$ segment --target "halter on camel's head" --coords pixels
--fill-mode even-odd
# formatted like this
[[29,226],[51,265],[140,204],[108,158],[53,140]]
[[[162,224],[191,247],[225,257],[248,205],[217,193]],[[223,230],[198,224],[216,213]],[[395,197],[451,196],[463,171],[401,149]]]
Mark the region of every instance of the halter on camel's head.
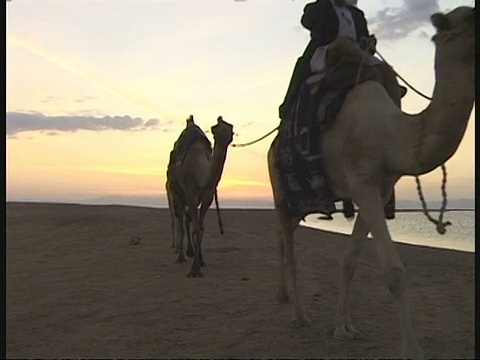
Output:
[[[447,14],[437,13],[433,14],[430,18],[432,23],[435,27],[439,33],[444,32],[453,32],[456,34],[463,33],[467,33],[475,30],[475,8],[464,6],[456,8]],[[433,37],[436,38],[438,34]]]
[[433,14],[430,19],[437,31],[437,33],[431,38],[437,45],[441,45],[445,50],[453,53],[462,60],[474,61],[475,57],[475,8],[463,6],[457,8],[446,14],[438,13]]
[[217,117],[217,124],[211,127],[211,131],[216,141],[225,142],[227,146],[229,144],[233,141],[233,125],[223,120],[222,116]]

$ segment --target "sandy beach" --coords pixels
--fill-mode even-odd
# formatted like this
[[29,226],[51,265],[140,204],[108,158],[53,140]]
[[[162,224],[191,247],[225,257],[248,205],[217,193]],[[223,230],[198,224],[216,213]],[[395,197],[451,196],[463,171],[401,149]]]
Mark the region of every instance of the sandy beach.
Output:
[[[338,295],[339,261],[348,240],[347,236],[301,227],[296,233],[296,252],[298,260],[298,275],[307,312],[312,322],[312,327],[292,328],[293,304],[278,304],[274,298],[277,282],[276,216],[273,210],[222,210],[225,235],[220,235],[214,206],[206,217],[203,251],[206,265],[203,278],[186,278],[192,262],[178,264],[171,245],[170,215],[167,209],[115,206],[98,206],[33,203],[6,203],[7,282],[6,286],[7,316],[7,358],[318,358],[393,358],[399,355],[399,325],[395,304],[382,281],[374,245],[370,241],[364,250],[353,282],[351,310],[354,325],[368,335],[368,339],[343,343],[333,338],[334,316]],[[475,358],[475,266],[473,253],[397,244],[397,249],[410,278],[407,296],[417,336],[428,359]],[[135,245],[131,243],[132,236],[141,242]]]

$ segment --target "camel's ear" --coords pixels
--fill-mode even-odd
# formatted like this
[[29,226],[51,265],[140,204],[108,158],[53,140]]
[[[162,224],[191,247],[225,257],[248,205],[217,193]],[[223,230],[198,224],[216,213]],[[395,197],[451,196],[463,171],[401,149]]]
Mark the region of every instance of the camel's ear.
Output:
[[443,14],[439,13],[434,13],[430,18],[432,23],[438,31],[443,31],[450,30],[451,26],[449,21],[447,17]]
[[217,120],[217,123],[223,122],[223,120],[222,116],[219,116]]

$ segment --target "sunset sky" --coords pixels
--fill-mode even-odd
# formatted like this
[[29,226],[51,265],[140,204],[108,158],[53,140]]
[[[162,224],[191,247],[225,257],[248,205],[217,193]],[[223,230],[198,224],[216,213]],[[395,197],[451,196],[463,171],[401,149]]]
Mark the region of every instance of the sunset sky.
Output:
[[[292,0],[234,0],[74,1],[11,0],[7,5],[6,69],[7,77],[7,157],[7,200],[22,200],[75,202],[107,197],[120,204],[125,197],[151,198],[151,204],[163,204],[165,176],[169,153],[188,116],[193,114],[198,125],[207,131],[220,115],[234,125],[235,143],[249,142],[278,126],[278,107],[283,99],[295,62],[309,40],[309,32],[299,24],[303,8],[308,1]],[[435,31],[428,18],[434,12],[448,10],[460,5],[473,5],[473,1],[417,0],[359,0],[358,5],[365,13],[371,30],[378,39],[377,50],[408,82],[427,95],[431,95],[434,83],[433,59],[434,46],[430,39]],[[221,198],[244,199],[272,199],[265,153],[274,137],[270,137],[250,147],[230,148],[219,190]],[[449,198],[474,198],[474,115],[473,111],[465,137],[454,157],[447,162]],[[422,178],[426,198],[440,200],[441,171],[437,170]],[[403,111],[414,114],[424,109],[428,102],[410,90],[403,102]],[[405,199],[416,199],[415,179],[406,176],[397,184],[397,197]]]

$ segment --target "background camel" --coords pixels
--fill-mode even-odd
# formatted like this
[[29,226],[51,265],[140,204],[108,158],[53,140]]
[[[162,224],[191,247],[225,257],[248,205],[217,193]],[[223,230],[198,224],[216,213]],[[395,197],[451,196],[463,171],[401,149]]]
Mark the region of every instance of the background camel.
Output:
[[[233,139],[233,126],[219,117],[216,124],[210,128],[214,138],[213,152],[211,145],[201,129],[193,123],[193,117],[190,117],[186,128],[180,138],[183,142],[175,144],[174,153],[171,157],[167,172],[167,181],[166,185],[170,208],[173,212],[175,220],[174,239],[178,254],[177,262],[186,262],[183,247],[184,231],[186,227],[188,239],[187,255],[193,256],[192,268],[187,275],[193,277],[202,276],[201,266],[205,265],[201,249],[201,245],[204,229],[204,218],[216,194],[216,188],[221,178],[227,154],[228,147]],[[193,228],[190,240],[190,222]]]
[[[475,12],[471,7],[459,7],[446,14],[435,13],[430,18],[438,33],[431,38],[435,44],[435,84],[432,101],[424,111],[414,115],[405,114],[393,102],[383,87],[377,82],[367,81],[358,85],[349,93],[335,122],[323,136],[322,147],[327,171],[330,177],[336,199],[352,199],[360,209],[354,225],[350,243],[341,263],[340,294],[336,312],[334,337],[342,339],[352,339],[363,336],[352,324],[349,309],[349,290],[358,260],[369,231],[373,237],[386,284],[397,305],[400,323],[402,351],[404,356],[423,359],[423,351],[415,336],[405,294],[405,270],[392,241],[383,212],[383,207],[389,199],[395,184],[401,176],[426,174],[446,162],[455,152],[463,137],[474,104],[475,82]],[[268,164],[275,205],[280,223],[279,241],[280,257],[278,297],[280,301],[288,301],[287,283],[285,270],[290,269],[295,311],[294,323],[306,325],[310,322],[305,312],[296,278],[296,261],[293,246],[293,234],[301,219],[289,217],[284,209],[285,194],[281,186],[278,170],[275,164],[276,138],[268,151]]]
[[171,229],[172,241],[171,245],[173,249],[174,247],[176,253],[177,251],[175,240],[175,216],[173,206],[173,202],[172,195],[170,189],[170,182],[168,178],[168,170],[167,173],[167,179],[165,185],[167,200],[168,205],[171,217]]

